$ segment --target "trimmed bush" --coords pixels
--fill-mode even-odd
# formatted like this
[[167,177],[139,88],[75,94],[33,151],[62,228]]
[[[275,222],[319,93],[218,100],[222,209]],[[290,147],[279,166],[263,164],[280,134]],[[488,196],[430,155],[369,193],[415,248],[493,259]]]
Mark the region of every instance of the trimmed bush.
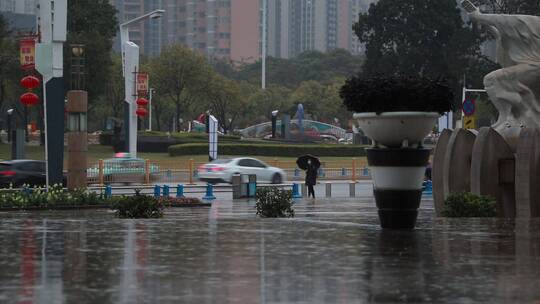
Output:
[[[169,146],[180,144],[201,143],[208,143],[208,134],[200,133],[173,133],[169,136],[163,132],[152,131],[152,132],[138,132],[137,149],[139,152],[160,153],[166,153]],[[113,135],[109,133],[104,133],[99,136],[101,145],[114,145]],[[240,137],[228,135],[219,135],[219,142],[224,143],[236,143],[241,141]],[[123,137],[120,137],[120,141],[116,144],[120,147],[124,146]],[[122,147],[118,149],[123,151]]]
[[256,206],[256,214],[264,218],[290,217],[294,217],[294,211],[292,208],[292,190],[282,190],[276,187],[263,187],[257,189],[256,198],[257,199]]
[[[365,147],[352,145],[300,145],[278,144],[225,144],[218,145],[218,154],[223,155],[239,155],[262,156],[298,157],[302,155],[309,154],[316,155],[320,157],[329,156],[358,157],[365,156]],[[178,156],[204,154],[208,153],[208,144],[185,144],[181,145],[175,145],[168,148],[170,156]]]
[[416,77],[399,75],[370,77],[362,73],[347,80],[340,91],[340,96],[349,111],[358,112],[373,112],[377,113],[388,112],[410,111],[433,112],[443,113],[453,109],[453,92],[444,81],[417,76]]
[[442,215],[446,217],[494,217],[497,215],[496,202],[493,198],[485,196],[481,196],[466,192],[454,193],[448,196],[444,203]]
[[140,190],[135,190],[135,195],[130,197],[124,196],[118,198],[114,198],[113,201],[112,208],[115,212],[116,216],[120,218],[159,218],[163,217],[163,212],[164,206],[161,200],[157,199],[152,196],[144,195],[140,194]]
[[113,134],[110,132],[104,132],[100,134],[99,135],[99,141],[100,145],[110,146],[114,145],[113,138]]

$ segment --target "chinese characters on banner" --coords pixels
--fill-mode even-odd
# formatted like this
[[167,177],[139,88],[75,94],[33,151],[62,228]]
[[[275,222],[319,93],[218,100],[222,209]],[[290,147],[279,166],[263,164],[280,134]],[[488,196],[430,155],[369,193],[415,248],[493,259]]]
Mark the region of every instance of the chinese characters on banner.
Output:
[[22,69],[26,70],[30,70],[35,68],[35,39],[32,37],[28,37],[30,38],[25,38],[20,40],[20,62]]
[[148,73],[137,73],[137,83],[136,87],[137,91],[137,95],[140,97],[146,97],[149,87],[149,77]]

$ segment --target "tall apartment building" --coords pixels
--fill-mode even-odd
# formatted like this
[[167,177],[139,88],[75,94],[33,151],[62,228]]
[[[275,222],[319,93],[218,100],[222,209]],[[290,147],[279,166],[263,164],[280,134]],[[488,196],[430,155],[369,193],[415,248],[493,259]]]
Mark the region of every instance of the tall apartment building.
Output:
[[21,14],[35,14],[37,9],[37,0],[0,0],[0,11]]
[[154,9],[162,8],[167,11],[162,19],[143,23],[130,29],[130,39],[139,45],[144,53],[148,55],[158,54],[163,46],[178,43],[205,54],[210,58],[223,58],[236,62],[253,62],[261,58],[262,50],[263,12],[267,13],[267,52],[269,56],[285,58],[293,57],[305,51],[316,50],[324,52],[337,48],[343,48],[357,54],[361,49],[352,31],[352,26],[358,17],[358,13],[366,7],[366,4],[374,0],[266,0],[267,6],[265,11],[263,7],[264,0],[110,0],[118,10],[119,21],[123,22]]
[[[152,56],[159,54],[163,45],[162,40],[163,20],[158,19],[156,20],[148,20],[144,22],[130,26],[129,29],[130,40],[140,46],[141,53]],[[110,2],[118,10],[117,17],[120,24],[144,14],[148,12],[162,7],[163,0],[110,0]],[[120,38],[118,34],[114,44],[116,50],[120,50]]]
[[[269,41],[270,49],[269,54],[277,57],[290,58],[308,50],[317,50],[323,52],[338,48],[346,49],[355,54],[361,53],[362,48],[352,30],[353,24],[357,21],[359,12],[367,10],[368,5],[375,0],[268,0],[279,2],[279,15],[279,20],[275,23],[280,25],[280,43],[278,47]],[[272,15],[271,8],[269,6],[269,14]]]

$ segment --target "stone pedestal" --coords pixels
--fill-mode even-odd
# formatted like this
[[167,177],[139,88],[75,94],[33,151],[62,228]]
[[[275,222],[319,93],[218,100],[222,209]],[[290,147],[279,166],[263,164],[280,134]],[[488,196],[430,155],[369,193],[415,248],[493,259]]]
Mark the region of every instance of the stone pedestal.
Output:
[[[450,193],[461,192],[470,192],[470,173],[472,153],[474,142],[477,136],[472,132],[465,129],[458,129],[452,133],[448,142],[442,164],[444,178],[443,179],[443,186],[444,200]],[[440,162],[439,164],[433,164],[433,167],[440,166]]]
[[523,129],[520,135],[516,149],[516,162],[515,166],[516,170],[515,190],[516,196],[516,217],[521,218],[527,218],[540,217],[540,188],[539,184],[540,178],[539,174],[540,158],[540,133],[538,129]]
[[497,201],[497,212],[500,217],[514,218],[513,217],[523,218],[540,217],[540,184],[540,133],[539,129],[523,128],[520,133],[518,138],[509,143],[505,137],[492,128],[482,128],[476,136],[468,131],[461,129],[454,130],[447,141],[449,131],[442,135],[435,150],[433,166],[434,186],[434,200],[437,216],[440,216],[444,203],[444,199],[451,193],[464,191],[492,197]]
[[470,176],[471,184],[471,193],[493,197],[497,200],[497,212],[500,217],[515,217],[514,168],[513,164],[514,160],[514,155],[511,149],[504,139],[498,132],[491,128],[482,128],[479,133],[473,147]]
[[[445,198],[443,188],[444,190],[443,165],[432,165],[432,175],[433,191],[434,203],[436,204],[435,208],[437,217],[440,217],[443,206],[443,203]],[[445,129],[440,135],[434,152],[433,159],[433,164],[444,164],[444,158],[452,132],[448,129]]]

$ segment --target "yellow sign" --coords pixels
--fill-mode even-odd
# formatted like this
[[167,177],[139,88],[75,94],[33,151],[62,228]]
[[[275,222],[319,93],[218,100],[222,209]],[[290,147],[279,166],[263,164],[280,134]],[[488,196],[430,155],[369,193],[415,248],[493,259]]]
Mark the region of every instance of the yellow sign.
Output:
[[463,119],[463,128],[468,129],[476,129],[476,125],[475,116],[465,116]]

